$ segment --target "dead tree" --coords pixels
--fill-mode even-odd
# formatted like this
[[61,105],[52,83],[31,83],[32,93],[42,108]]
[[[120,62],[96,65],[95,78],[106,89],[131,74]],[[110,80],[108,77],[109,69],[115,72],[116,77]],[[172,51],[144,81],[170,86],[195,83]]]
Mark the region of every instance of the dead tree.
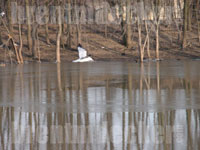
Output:
[[155,29],[156,45],[156,59],[159,60],[159,50],[160,48],[159,37],[160,39],[159,34],[160,26],[161,12],[160,14],[161,10],[161,0],[156,0],[153,2],[152,0],[153,19],[154,18]]
[[200,27],[199,14],[199,9],[200,9],[199,5],[200,7],[199,2],[200,1],[196,0],[196,11],[195,9],[196,13],[195,17],[196,16],[197,27],[198,33],[198,37],[200,43]]
[[38,31],[36,35],[37,41],[37,48],[38,58],[38,62],[41,62],[41,55],[40,52],[41,54],[40,49],[40,43]]
[[[65,37],[65,33],[66,35],[65,28],[66,30],[65,21],[65,8],[61,7],[61,18],[63,22],[62,23],[62,29],[61,42],[62,48],[65,49],[65,42],[66,44]],[[66,4],[65,0],[63,0],[63,4]]]
[[[146,45],[147,47],[147,54],[150,59],[150,50],[149,52],[150,47],[149,28],[146,18],[146,14],[144,12],[144,2],[139,1],[141,2],[137,4],[137,20],[138,36],[138,49],[140,56],[140,61],[143,62],[145,49]],[[142,27],[144,23],[145,25],[146,36],[144,41],[143,43],[142,36]]]
[[22,52],[23,46],[22,33],[21,28],[21,24],[19,23],[18,25],[19,37],[20,44],[19,49],[19,55],[20,63],[24,64],[23,63],[23,59]]
[[[147,33],[144,43],[143,45],[142,42],[142,16],[140,16],[139,10],[141,9],[138,9],[137,14],[137,21],[138,35],[138,49],[140,56],[140,61],[143,62],[144,56],[144,50],[147,43],[149,37],[149,33]],[[145,21],[145,26],[146,32],[148,32],[147,29],[148,31],[147,27],[148,28],[146,23]]]
[[36,15],[37,10],[38,2],[34,0],[32,2],[32,4],[36,6],[34,9],[34,13],[32,14],[34,19],[33,18],[32,29],[31,35],[32,43],[32,56],[35,60],[37,57],[37,40],[38,28],[39,26],[36,20],[37,14]]
[[146,43],[147,55],[149,59],[151,58],[150,51],[150,33],[151,29],[149,29],[150,27],[150,22],[148,20],[148,16],[150,12],[149,13],[150,9],[149,11],[149,5],[148,7],[149,2],[144,0],[143,0],[143,4],[145,12],[144,10],[144,17],[143,18],[145,19],[144,23],[145,21],[145,25],[146,37],[147,38],[146,41],[147,39]]
[[8,48],[9,43],[11,43],[11,45],[14,49],[16,56],[17,62],[20,64],[21,63],[18,51],[18,49],[17,49],[15,41],[13,37],[6,24],[2,18],[1,16],[0,18],[1,20],[6,31],[7,31],[8,39],[6,43],[5,44]]
[[4,44],[3,43],[1,33],[0,34],[0,46]]
[[11,0],[7,0],[7,16],[8,24],[8,28],[10,32],[11,35],[13,31],[12,21],[11,10],[12,12],[11,7]]
[[60,47],[61,43],[60,45],[61,42],[62,28],[61,13],[61,9],[59,5],[57,10],[58,24],[58,32],[57,36],[56,49],[56,59],[57,63],[60,63],[61,62],[60,57]]
[[32,35],[31,33],[32,37],[32,56],[33,58],[37,58],[37,39],[38,29],[38,25],[35,21],[35,23],[33,23],[32,28]]
[[143,3],[138,3],[137,6],[137,21],[138,35],[138,52],[140,56],[140,61],[143,62],[144,54],[144,49],[142,45],[142,17],[143,17],[141,12],[139,11],[141,11],[141,7],[143,7],[143,5],[140,5]]
[[76,28],[77,32],[76,31],[77,35],[77,45],[82,42],[81,39],[81,26],[79,12],[80,14],[79,10],[80,11],[77,7],[78,4],[76,2],[78,1],[75,0],[75,4],[74,8],[76,9],[74,9],[75,13],[74,11],[75,15]]
[[[108,36],[108,9],[107,5],[105,6],[103,7],[105,7],[103,12],[104,26],[104,33],[106,39]],[[99,4],[100,4],[100,3],[99,2]]]
[[144,47],[142,45],[142,30],[141,32],[142,29],[141,20],[139,16],[137,16],[137,20],[138,34],[138,49],[140,56],[140,61],[143,62],[144,54]]
[[120,0],[120,10],[121,14],[120,12],[121,23],[122,37],[122,41],[125,46],[126,44],[126,25],[125,27],[126,23],[126,18],[124,16],[125,12],[126,13],[124,9],[124,4],[123,0]]
[[192,6],[193,0],[189,1],[188,2],[188,11],[187,20],[188,24],[187,22],[188,26],[187,24],[187,30],[190,31],[191,31],[192,27],[192,14],[193,16],[192,11]]
[[132,34],[131,25],[131,7],[130,9],[131,5],[131,1],[130,0],[126,0],[126,44],[127,48],[131,48],[131,44],[132,42],[131,38]]
[[67,9],[67,44],[68,48],[71,48],[72,39],[71,41],[72,38],[72,36],[71,29],[72,29],[71,24],[71,0],[68,0]]
[[182,46],[183,50],[187,45],[187,36],[188,22],[188,14],[189,4],[189,0],[184,0],[184,10],[183,25],[183,35]]
[[146,36],[147,40],[147,52],[148,58],[151,58],[150,51],[150,36],[149,38],[150,33],[148,24],[146,20],[145,21],[145,26],[146,34],[147,38]]
[[31,13],[29,0],[25,0],[26,10],[26,16],[27,22],[26,20],[27,26],[27,37],[28,47],[31,52],[32,49],[32,42],[31,33],[32,29],[31,24]]
[[179,45],[182,39],[182,27],[181,29],[182,20],[181,22],[179,17],[181,16],[178,16],[178,14],[181,10],[181,5],[179,0],[175,0],[173,4],[174,8],[175,8],[172,14],[172,18],[176,26],[177,32],[178,30],[178,35],[177,42]]
[[[51,44],[49,38],[49,29],[48,25],[49,21],[49,8],[47,8],[45,14],[45,29],[46,39],[46,43],[50,45]],[[48,2],[46,4],[48,7]]]

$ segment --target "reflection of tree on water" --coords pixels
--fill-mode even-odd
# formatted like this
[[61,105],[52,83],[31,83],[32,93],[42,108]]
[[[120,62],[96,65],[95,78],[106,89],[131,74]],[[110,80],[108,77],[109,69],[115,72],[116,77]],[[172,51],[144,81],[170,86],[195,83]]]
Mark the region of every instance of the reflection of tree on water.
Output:
[[[97,77],[92,76],[85,70],[84,66],[78,66],[76,71],[70,71],[70,65],[65,69],[61,66],[57,66],[51,67],[52,71],[45,72],[43,66],[37,65],[33,65],[35,72],[22,66],[15,69],[10,68],[18,73],[14,74],[11,70],[7,70],[8,74],[0,78],[0,91],[1,103],[7,100],[11,103],[32,103],[26,110],[20,105],[9,107],[5,106],[0,107],[0,138],[1,142],[0,149],[39,149],[41,146],[44,149],[67,149],[71,150],[78,149],[94,149],[98,147],[102,149],[180,149],[185,146],[188,149],[199,149],[200,145],[198,144],[199,138],[199,110],[187,109],[180,109],[158,110],[165,105],[172,104],[176,105],[182,103],[186,105],[188,103],[195,104],[197,100],[195,93],[198,94],[199,88],[199,77],[193,77],[191,69],[186,70],[189,66],[185,66],[185,71],[184,76],[173,76],[173,70],[169,69],[170,75],[163,76],[162,64],[155,63],[141,64],[138,67],[130,63],[125,70],[123,76],[114,74],[111,69],[101,74]],[[177,125],[182,125],[183,130],[176,130],[171,133],[166,129]],[[183,133],[182,143],[178,143],[176,137],[177,132]],[[104,128],[95,133],[95,127],[105,122]],[[39,143],[42,135],[47,135],[47,142],[43,144]],[[187,96],[187,102],[179,98],[181,92]],[[38,100],[40,105],[44,105],[45,110],[39,110],[37,104]],[[20,134],[24,141],[20,144],[10,144],[15,143],[19,140]],[[47,131],[45,132],[39,129],[41,125],[47,126]],[[156,144],[154,140],[160,136],[161,138],[161,144]],[[157,130],[151,129],[156,125],[160,125],[161,129]],[[81,126],[84,128],[74,128],[66,127],[66,123],[72,127]],[[101,143],[97,140],[100,135],[104,138]],[[55,130],[52,130],[52,125],[59,127]],[[120,127],[114,130],[112,127],[117,125]],[[147,109],[156,103],[152,110]],[[93,126],[93,131],[86,127]],[[95,81],[101,85],[94,85]],[[120,107],[125,107],[129,106],[123,109]],[[29,108],[30,112],[26,112]],[[61,105],[64,105],[64,110]],[[82,140],[82,143],[77,143]],[[97,111],[93,107],[98,109]],[[149,129],[145,126],[149,126]],[[69,141],[75,141],[74,143]]]

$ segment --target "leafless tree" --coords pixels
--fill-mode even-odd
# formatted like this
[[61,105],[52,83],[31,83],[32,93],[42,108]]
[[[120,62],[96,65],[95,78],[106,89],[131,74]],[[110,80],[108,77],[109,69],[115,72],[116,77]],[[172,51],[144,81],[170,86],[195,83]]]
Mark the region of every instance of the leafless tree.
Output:
[[184,15],[183,22],[184,20],[183,26],[184,24],[183,29],[183,35],[182,48],[185,48],[187,45],[187,36],[188,22],[188,18],[189,4],[189,0],[184,0]]
[[61,39],[62,31],[62,27],[61,12],[61,8],[59,5],[57,10],[58,28],[57,39],[56,48],[56,59],[57,63],[60,63],[61,62],[60,55],[60,47],[61,43],[60,45],[61,41],[60,43]]
[[[25,0],[26,10],[26,16],[27,30],[27,37],[28,47],[31,52],[32,49],[32,40],[31,33],[32,29],[31,22],[31,15],[30,4],[29,0]],[[34,3],[33,1],[32,4]]]

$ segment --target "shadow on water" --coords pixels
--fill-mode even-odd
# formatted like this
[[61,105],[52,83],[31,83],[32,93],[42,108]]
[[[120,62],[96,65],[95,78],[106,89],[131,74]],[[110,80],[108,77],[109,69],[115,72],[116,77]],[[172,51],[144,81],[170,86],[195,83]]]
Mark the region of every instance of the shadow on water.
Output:
[[5,150],[21,150],[36,149],[47,150],[51,149],[56,150],[75,150],[80,149],[87,150],[91,149],[100,150],[130,150],[134,149],[143,150],[163,150],[174,149],[178,150],[187,149],[200,149],[199,139],[200,141],[200,78],[199,61],[180,62],[175,61],[173,62],[151,62],[142,64],[138,64],[129,62],[101,62],[77,64],[68,63],[62,64],[34,64],[10,66],[0,69],[0,149]]

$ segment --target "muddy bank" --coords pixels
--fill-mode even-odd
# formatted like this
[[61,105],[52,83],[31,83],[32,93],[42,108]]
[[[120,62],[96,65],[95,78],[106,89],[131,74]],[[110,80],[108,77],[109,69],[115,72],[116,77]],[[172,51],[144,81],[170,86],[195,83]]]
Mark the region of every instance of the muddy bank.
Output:
[[[132,43],[132,48],[128,49],[122,44],[122,40],[121,36],[120,27],[108,26],[108,35],[106,39],[103,32],[104,28],[101,26],[86,26],[82,27],[84,32],[82,34],[82,44],[85,49],[87,49],[89,55],[90,55],[97,61],[137,61],[139,58],[137,38],[138,36],[137,32],[133,32]],[[181,48],[181,43],[177,41],[178,33],[176,30],[169,30],[165,27],[161,27],[160,36],[160,60],[173,60],[196,59],[200,59],[200,44],[195,30],[188,33],[188,45],[183,51]],[[56,38],[57,26],[49,26],[49,33],[50,45],[46,43],[45,36],[45,27],[40,25],[39,30],[39,43],[38,56],[40,53],[40,58],[41,62],[56,62]],[[62,37],[61,54],[61,61],[66,62],[70,62],[78,58],[78,53],[76,49],[77,42],[76,35],[75,31],[72,35],[72,47],[69,49],[66,44],[67,39],[65,33]],[[39,61],[39,57],[35,58],[32,58],[31,53],[28,49],[27,42],[27,33],[26,26],[23,26],[22,34],[23,42],[23,47],[22,51],[24,60],[26,62],[35,62]],[[0,63],[15,63],[16,59],[15,52],[11,49],[1,46],[0,49]],[[155,39],[153,34],[150,40],[150,49],[151,59],[155,59]],[[4,43],[6,43],[8,36],[2,25],[0,27],[2,38]],[[19,46],[19,40],[17,27],[14,27],[13,35],[16,42]],[[145,59],[148,59],[146,50],[145,52]]]
[[[126,52],[117,52],[113,53],[105,50],[100,49],[95,52],[89,49],[88,48],[88,52],[95,61],[130,61],[139,62],[139,56],[137,51],[135,50],[126,50]],[[164,51],[160,52],[160,60],[193,60],[200,59],[200,55],[199,50],[193,51],[187,50],[181,51],[183,50],[166,50],[168,51]],[[24,52],[24,61],[25,63],[38,62],[56,62],[55,52],[55,48],[54,48],[46,50],[46,49],[40,50],[45,52],[41,52],[41,56],[40,60],[37,58],[32,58],[31,55],[25,55],[30,52]],[[78,58],[78,52],[75,50],[65,49],[61,51],[61,61],[64,62],[71,62],[76,59]],[[10,53],[6,50],[1,49],[0,48],[1,54],[5,54],[3,57],[3,55],[0,56],[0,63],[3,64],[17,63],[16,60],[14,53],[12,53],[10,57],[9,55],[11,54],[7,54],[5,53]],[[152,51],[151,58],[145,57],[144,62],[147,61],[153,61],[157,60],[155,58],[154,51]],[[8,55],[9,56],[4,56],[6,55]]]

